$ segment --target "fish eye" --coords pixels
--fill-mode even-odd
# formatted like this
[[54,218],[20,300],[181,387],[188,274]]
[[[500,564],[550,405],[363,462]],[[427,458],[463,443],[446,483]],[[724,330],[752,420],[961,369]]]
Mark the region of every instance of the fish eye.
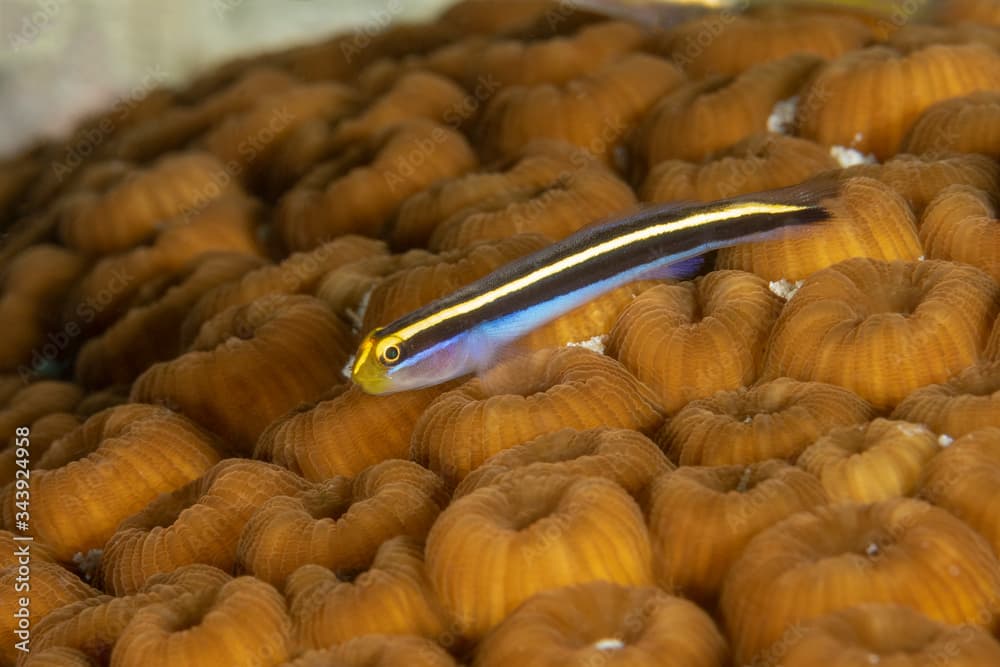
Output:
[[401,357],[401,352],[398,345],[390,343],[384,346],[380,352],[380,361],[386,365],[392,365],[398,362]]

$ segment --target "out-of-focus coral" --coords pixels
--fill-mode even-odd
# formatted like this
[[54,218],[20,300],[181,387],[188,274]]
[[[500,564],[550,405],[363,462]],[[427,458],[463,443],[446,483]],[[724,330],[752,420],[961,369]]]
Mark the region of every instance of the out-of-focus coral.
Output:
[[776,60],[797,52],[811,53],[824,58],[834,58],[865,45],[872,39],[872,30],[861,21],[849,16],[785,13],[764,14],[759,16],[747,15],[733,15],[723,11],[692,20],[664,33],[655,43],[655,50],[669,56],[672,62],[682,66],[689,75],[700,77],[719,74],[736,75],[759,63]]
[[661,421],[661,408],[652,392],[613,359],[579,347],[567,347],[543,350],[515,357],[435,399],[415,426],[411,443],[411,457],[441,474],[450,485],[456,484],[494,454],[542,435],[568,427],[582,429],[604,426],[651,432]]
[[307,483],[289,471],[267,463],[237,459],[225,459],[209,469],[200,477],[171,493],[161,495],[117,526],[117,530],[105,546],[100,563],[100,578],[104,589],[120,596],[136,593],[157,573],[169,573],[185,565],[200,563],[231,571],[236,560],[238,539],[247,521],[256,509],[273,496],[292,495],[307,488]]
[[929,465],[920,487],[919,495],[933,504],[944,508],[970,525],[988,541],[995,553],[1000,554],[1000,523],[996,520],[1000,507],[997,502],[997,494],[1000,489],[1000,427],[987,427],[970,431],[950,444]]
[[554,474],[516,477],[502,483],[485,486],[453,502],[441,515],[428,536],[426,552],[428,574],[434,590],[464,636],[477,639],[508,616],[520,604],[537,592],[572,584],[603,580],[624,585],[647,585],[652,581],[649,537],[638,505],[621,487],[607,479]]
[[946,0],[937,7],[937,16],[943,20],[952,22],[971,21],[994,26],[1000,26],[1000,9],[990,0]]
[[332,314],[323,303],[311,296],[265,295],[245,305],[230,307],[204,324],[188,352],[174,359],[152,365],[134,382],[130,400],[163,403],[173,406],[207,428],[219,434],[233,447],[241,451],[251,451],[259,435],[275,419],[301,402],[312,400],[337,381],[350,353],[353,340],[348,327]]
[[191,212],[204,207],[216,198],[238,195],[241,189],[233,179],[220,179],[226,168],[223,162],[206,153],[187,152],[167,155],[146,169],[131,170],[122,174],[120,178],[98,189],[81,191],[63,200],[60,210],[59,236],[69,246],[90,254],[109,254],[123,251],[147,241],[167,225],[183,223]]
[[[933,45],[904,55],[888,47],[875,46],[845,54],[825,66],[801,93],[798,131],[801,135],[827,145],[845,146],[884,159],[900,152],[904,139],[922,112],[939,101],[977,91],[1000,88],[1000,54],[983,44]],[[871,92],[893,90],[889,97]],[[960,77],[951,74],[957,70],[967,74]]]
[[872,504],[829,504],[791,516],[756,536],[733,566],[723,588],[720,606],[738,664],[747,664],[758,658],[793,625],[864,602],[898,604],[916,609],[932,619],[952,624],[968,623],[990,628],[995,620],[997,595],[1000,591],[1000,564],[985,540],[952,514],[914,499],[894,499]]
[[843,609],[824,615],[802,627],[794,640],[788,642],[780,663],[786,667],[808,667],[819,664],[835,667],[853,667],[858,665],[891,663],[900,667],[917,667],[944,660],[943,664],[959,667],[986,667],[1000,662],[1000,644],[985,631],[973,625],[952,625],[933,620],[906,605],[864,604]]
[[[708,615],[691,602],[668,594],[654,587],[629,587],[602,581],[595,581],[543,592],[533,596],[513,613],[477,647],[474,667],[505,667],[512,664],[522,664],[526,667],[551,667],[598,664],[610,667],[653,667],[660,664],[665,656],[677,663],[692,667],[721,667],[728,662],[728,648],[724,639]],[[525,654],[525,646],[530,647],[530,657]]]
[[739,142],[752,134],[765,131],[773,108],[777,102],[793,95],[812,70],[819,66],[821,59],[807,54],[796,54],[775,61],[758,64],[735,76],[716,75],[687,82],[661,99],[644,118],[635,135],[633,148],[647,169],[664,160],[673,159],[700,161]]
[[783,304],[764,280],[752,274],[735,271],[716,271],[692,281],[654,287],[641,293],[622,312],[609,336],[608,353],[623,363],[632,373],[655,391],[666,412],[673,413],[694,399],[706,398],[718,391],[735,389],[752,384],[758,377],[768,336]]
[[[76,553],[103,547],[121,520],[142,509],[160,494],[172,491],[195,479],[219,459],[214,439],[182,416],[160,407],[133,404],[114,407],[94,415],[79,427],[53,443],[31,471],[31,533],[48,545],[61,561],[70,561]],[[14,485],[8,485],[2,492],[4,523],[14,526]]]
[[657,477],[650,490],[648,521],[654,556],[654,573],[660,586],[711,606],[719,592],[726,574],[752,538],[766,528],[792,514],[825,503],[827,499],[822,487],[815,477],[782,461],[769,460],[749,465],[685,466]]
[[785,377],[751,387],[717,393],[709,398],[692,401],[666,422],[656,436],[656,440],[672,459],[683,466],[702,465],[748,464],[773,458],[795,459],[807,447],[835,427],[865,423],[875,416],[872,406],[854,393],[842,388],[819,382],[800,382]]
[[55,245],[37,244],[18,254],[8,266],[4,267],[0,284],[0,319],[4,324],[3,340],[0,344],[0,369],[12,370],[30,365],[35,372],[46,370],[43,366],[45,359],[55,359],[77,331],[59,331],[57,313],[62,300],[72,285],[86,269],[87,260],[77,252]]
[[974,363],[982,352],[997,309],[1000,286],[981,271],[968,265],[940,261],[888,262],[859,258],[841,262],[808,278],[779,316],[768,349],[763,377],[789,377],[833,383],[853,390],[882,410],[891,408],[918,387],[941,382]]
[[751,271],[771,281],[784,280],[795,281],[803,279],[817,271],[853,257],[869,257],[882,260],[917,260],[922,254],[914,216],[903,198],[887,186],[870,178],[858,177],[844,180],[836,197],[823,200],[831,215],[830,219],[813,226],[807,233],[790,233],[771,240],[757,241],[721,249],[717,256],[716,267]]
[[978,153],[1000,158],[1000,89],[975,93],[962,97],[939,102],[926,110],[915,123],[903,146],[907,152],[916,153],[951,151],[963,153]]
[[641,200],[660,202],[711,201],[748,193],[794,185],[838,165],[826,148],[806,139],[771,133],[756,133],[713,155],[706,161],[665,160],[652,167],[644,180],[640,193]]
[[309,564],[297,568],[288,579],[285,589],[293,622],[295,641],[298,649],[318,649],[366,635],[416,635],[436,640],[441,639],[448,630],[446,614],[432,591],[425,567],[422,542],[406,536],[397,536],[382,542],[369,565],[350,571],[337,573],[319,565]]
[[992,197],[987,193],[969,186],[953,185],[941,191],[926,209],[921,220],[919,234],[927,256],[932,259],[953,260],[979,267],[1000,283],[1000,215]]
[[[27,424],[28,433],[27,437],[18,437],[17,432],[11,433],[6,446],[0,450],[0,489],[15,479],[17,470],[34,468],[54,442],[76,428],[84,420],[80,416],[67,412],[51,412]],[[27,448],[18,447],[18,440],[22,445],[27,441],[30,448],[30,457],[25,460],[18,454],[26,452]]]
[[356,385],[347,387],[336,395],[304,407],[275,422],[262,433],[255,446],[254,456],[284,466],[310,480],[318,481],[337,476],[352,477],[368,467],[387,459],[407,458],[414,425],[432,401],[446,391],[455,387],[455,383],[441,385],[384,396],[367,395]]
[[679,68],[669,62],[650,55],[637,53],[627,55],[592,72],[559,85],[512,86],[503,90],[492,99],[484,112],[477,129],[485,154],[495,158],[516,156],[531,141],[544,138],[564,140],[583,149],[611,165],[626,166],[620,154],[624,139],[629,129],[660,97],[679,85],[684,77]]
[[78,385],[68,382],[52,380],[42,380],[25,385],[22,380],[14,376],[14,393],[0,407],[0,432],[8,437],[15,432],[16,427],[27,425],[48,414],[60,412],[72,412],[83,398],[83,389]]
[[237,567],[280,588],[292,572],[301,565],[316,564],[337,572],[351,572],[371,565],[380,544],[398,535],[406,535],[422,541],[448,499],[443,482],[437,475],[414,463],[402,460],[387,460],[367,468],[354,478],[333,477],[295,495],[273,498],[261,505],[246,522],[237,549]]
[[505,480],[532,475],[562,474],[608,478],[621,486],[642,504],[649,484],[659,475],[674,467],[650,439],[634,430],[597,428],[582,431],[566,429],[540,436],[524,444],[501,451],[467,476],[455,491],[454,497],[459,498],[484,486],[501,483]]
[[331,160],[318,165],[283,196],[276,214],[275,229],[286,246],[293,250],[310,249],[345,233],[377,234],[405,199],[439,179],[457,176],[473,168],[478,161],[463,136],[453,129],[425,120],[413,120],[392,127],[370,141],[341,152]]
[[870,502],[911,495],[915,492],[927,466],[940,449],[937,436],[924,426],[904,421],[877,419],[867,424],[836,428],[820,438],[803,452],[797,462],[798,466],[818,477],[832,502]]

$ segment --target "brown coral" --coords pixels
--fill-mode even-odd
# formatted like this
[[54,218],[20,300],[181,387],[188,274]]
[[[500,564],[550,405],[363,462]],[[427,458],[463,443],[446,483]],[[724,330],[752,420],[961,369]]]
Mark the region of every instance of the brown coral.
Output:
[[849,388],[882,409],[891,408],[918,387],[941,382],[975,362],[983,348],[997,310],[1000,287],[980,270],[966,265],[930,260],[919,262],[886,262],[859,258],[842,262],[809,277],[784,309],[775,326],[766,357],[764,377],[786,376],[828,382]]
[[241,188],[231,179],[220,178],[226,171],[225,164],[208,153],[186,152],[167,155],[146,169],[130,170],[118,181],[105,185],[104,191],[84,191],[65,199],[60,212],[59,236],[65,244],[90,254],[107,254],[126,250],[153,237],[161,226],[211,202],[219,197],[239,195]]
[[457,488],[453,497],[459,498],[484,486],[501,483],[505,480],[531,475],[564,474],[578,476],[604,477],[614,481],[642,503],[648,486],[655,477],[674,467],[653,442],[639,432],[626,429],[597,428],[586,430],[565,429],[540,436],[526,443],[507,449],[488,459],[486,463],[469,474]]
[[204,324],[188,352],[172,360],[154,364],[134,382],[130,395],[132,400],[167,403],[222,436],[233,446],[244,451],[250,451],[261,432],[275,419],[301,402],[314,399],[338,379],[351,351],[353,341],[347,326],[339,320],[316,298],[304,296],[268,295],[243,306],[235,306],[220,313]]
[[621,487],[607,479],[558,475],[514,477],[503,483],[485,486],[453,502],[439,517],[427,538],[427,572],[435,591],[465,636],[480,637],[510,614],[517,606],[537,592],[583,582],[604,580],[625,585],[644,585],[651,582],[649,538],[638,505]]
[[950,667],[985,667],[1000,663],[1000,644],[982,629],[969,625],[955,626],[932,620],[911,608],[899,605],[866,604],[847,608],[820,617],[800,630],[794,641],[790,642],[780,663],[786,667],[809,667],[820,664],[836,667],[854,667],[867,664],[891,664],[895,667],[915,667],[936,663]]
[[1000,590],[1000,564],[984,539],[950,513],[914,499],[894,499],[872,504],[839,504],[822,506],[790,517],[755,537],[734,565],[724,585],[720,605],[737,660],[741,665],[757,658],[791,626],[860,603],[893,603],[911,607],[936,620],[952,624],[967,623],[991,627]]
[[[219,459],[212,438],[185,418],[166,409],[147,405],[132,404],[115,407],[96,414],[75,430],[53,443],[31,472],[31,533],[49,546],[60,560],[69,561],[76,553],[103,546],[121,520],[140,510],[160,494],[174,490],[196,478]],[[6,525],[14,525],[16,485],[10,485],[3,492],[3,514]]]
[[731,465],[706,467],[684,466],[657,478],[651,487],[648,520],[654,556],[654,573],[661,587],[710,604],[719,593],[725,576],[751,539],[761,531],[788,516],[826,502],[826,495],[815,477],[782,461],[771,460],[745,466]]
[[606,665],[610,667],[652,667],[663,664],[664,658],[689,667],[721,667],[728,663],[728,650],[725,640],[708,615],[691,602],[669,595],[654,587],[626,587],[603,581],[596,581],[539,593],[532,597],[507,618],[476,650],[475,667],[505,667],[514,663],[526,667],[559,667],[567,665]]
[[798,466],[818,477],[832,502],[871,502],[913,494],[928,464],[940,449],[937,438],[930,430],[915,423],[877,419],[865,425],[840,427],[830,431],[805,450],[796,462]]
[[582,429],[600,426],[628,428],[649,432],[659,424],[662,410],[652,392],[612,359],[578,347],[541,350],[514,358],[436,399],[415,426],[411,444],[412,457],[440,474],[453,486],[494,454],[547,433],[568,427]]
[[200,477],[171,493],[162,495],[120,524],[104,549],[100,566],[103,587],[119,596],[137,592],[157,573],[168,573],[188,564],[200,563],[231,571],[235,562],[238,539],[247,521],[256,509],[273,496],[289,495],[305,489],[307,484],[291,472],[267,463],[237,459],[225,459],[209,469]]
[[240,577],[227,582],[220,587],[186,593],[139,609],[121,632],[111,654],[110,665],[114,667],[126,667],[139,664],[154,666],[188,665],[192,667],[208,667],[225,664],[270,667],[283,663],[291,653],[291,625],[282,596],[272,587],[251,577]]
[[993,90],[974,93],[963,97],[942,101],[924,111],[912,128],[903,145],[903,150],[912,153],[951,151],[962,153],[978,153],[1000,158],[1000,91]]
[[926,209],[922,218],[919,231],[920,239],[929,258],[963,262],[978,267],[1000,282],[1000,215],[992,197],[986,192],[968,186],[954,185],[941,191]]
[[872,31],[862,22],[852,17],[816,14],[810,15],[797,15],[793,13],[760,16],[737,15],[724,12],[711,14],[687,22],[667,32],[656,42],[656,50],[669,56],[672,61],[681,66],[692,76],[725,75],[736,75],[757,64],[779,59],[797,52],[806,52],[825,58],[833,58],[863,46],[872,38]]
[[414,426],[429,404],[442,393],[454,387],[454,383],[381,396],[367,394],[354,384],[336,395],[296,411],[275,422],[262,433],[255,446],[254,456],[284,466],[314,482],[337,476],[352,477],[368,467],[388,459],[408,457],[410,440]]
[[710,465],[747,464],[772,458],[794,459],[820,436],[835,427],[863,423],[875,416],[871,405],[850,391],[820,382],[798,382],[784,377],[748,389],[720,392],[709,398],[692,401],[665,423],[655,438],[671,459],[683,465]]
[[293,620],[296,643],[302,649],[321,648],[367,635],[417,635],[437,640],[444,636],[447,619],[431,588],[425,568],[421,543],[409,537],[399,536],[381,543],[370,565],[357,571],[336,573],[318,565],[302,565],[290,576],[285,588]]
[[333,160],[317,165],[281,199],[275,222],[276,231],[288,248],[295,250],[310,249],[338,235],[349,233],[376,234],[406,198],[437,180],[461,174],[475,166],[476,158],[465,139],[456,131],[426,120],[414,120],[390,128],[371,141],[341,152]]
[[[885,159],[900,151],[904,138],[923,111],[939,101],[977,91],[1000,88],[1000,54],[981,44],[932,45],[905,55],[887,47],[875,46],[846,54],[823,68],[802,92],[798,130],[801,135],[827,145],[846,146]],[[877,94],[873,91],[893,91],[891,95]],[[964,72],[964,76],[954,76],[952,72]]]
[[757,65],[734,77],[714,76],[686,83],[661,99],[645,117],[636,132],[633,147],[647,170],[663,160],[674,159],[699,161],[746,138],[752,134],[764,131],[775,103],[794,94],[804,79],[820,62],[819,58],[805,54],[796,54],[782,59]]
[[287,667],[328,667],[333,664],[343,667],[457,667],[454,659],[436,643],[422,637],[403,635],[388,635],[370,634],[350,639],[343,643],[323,649],[307,651],[295,660],[287,663]]
[[610,165],[622,162],[619,155],[622,143],[630,127],[664,94],[676,87],[684,79],[681,71],[669,62],[644,54],[629,54],[588,74],[559,85],[511,86],[501,91],[490,101],[479,122],[477,129],[485,154],[494,158],[514,156],[531,141],[544,138],[562,140],[582,148]]
[[970,431],[947,446],[928,466],[919,491],[919,496],[947,510],[967,523],[987,540],[995,553],[1000,554],[1000,523],[996,520],[1000,507],[997,503],[997,494],[1000,489],[1000,427],[988,427]]
[[766,282],[755,275],[734,271],[716,271],[692,281],[654,287],[641,293],[623,310],[610,334],[608,353],[618,359],[637,377],[657,392],[660,402],[668,413],[674,413],[693,399],[709,397],[717,391],[749,385],[757,379],[763,358],[766,340],[782,306],[782,300],[771,292]]
[[639,194],[643,201],[665,202],[678,201],[710,201],[797,184],[825,170],[835,168],[837,164],[824,147],[805,139],[777,134],[755,133],[730,147],[717,153],[705,162],[690,162],[682,160],[666,160],[658,163],[648,172]]
[[971,366],[943,383],[921,387],[902,400],[893,412],[893,418],[925,424],[935,432],[952,438],[961,436],[982,427],[993,426],[1000,427],[1000,358],[995,361],[983,360]]
[[870,178],[856,177],[842,181],[837,196],[823,201],[831,215],[830,219],[813,227],[809,232],[785,238],[753,242],[721,249],[717,256],[716,267],[751,271],[771,281],[802,279],[819,270],[854,257],[868,257],[884,260],[917,260],[922,254],[914,216],[902,197],[887,186]]
[[294,496],[272,498],[259,507],[247,521],[237,547],[237,567],[281,588],[295,568],[307,564],[317,564],[331,570],[343,572],[361,569],[370,565],[380,544],[397,535],[406,535],[422,540],[448,499],[443,482],[437,475],[409,461],[387,460],[367,468],[354,478],[332,477]]
[[83,398],[83,389],[78,385],[68,382],[52,380],[45,380],[24,384],[22,379],[13,376],[16,390],[12,395],[0,408],[0,432],[7,437],[14,433],[17,427],[27,425],[48,414],[59,412],[72,412]]

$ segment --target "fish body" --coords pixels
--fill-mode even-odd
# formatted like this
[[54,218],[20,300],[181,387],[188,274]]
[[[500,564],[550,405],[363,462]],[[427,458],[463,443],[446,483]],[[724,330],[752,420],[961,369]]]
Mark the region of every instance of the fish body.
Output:
[[369,333],[359,346],[351,378],[367,393],[381,394],[433,385],[488,367],[505,346],[551,320],[622,285],[642,279],[684,278],[696,272],[702,255],[713,250],[750,241],[774,238],[789,228],[826,220],[830,215],[821,202],[837,186],[833,180],[802,187],[789,188],[708,203],[658,205],[635,214],[585,228],[563,240],[514,261],[460,289]]

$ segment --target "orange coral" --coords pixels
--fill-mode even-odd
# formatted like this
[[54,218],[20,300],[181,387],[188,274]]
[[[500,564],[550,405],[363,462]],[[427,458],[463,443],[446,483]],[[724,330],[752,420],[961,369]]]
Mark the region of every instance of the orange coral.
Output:
[[936,505],[944,508],[970,525],[989,542],[995,553],[1000,554],[1000,523],[996,522],[1000,507],[997,503],[997,493],[1000,488],[1000,427],[988,427],[970,431],[950,444],[930,463],[921,484],[919,493],[921,497]]
[[294,661],[287,663],[287,667],[328,667],[332,664],[344,667],[457,667],[454,659],[433,641],[418,636],[369,634],[351,639],[343,643],[324,649],[307,651]]
[[414,428],[411,444],[412,457],[440,474],[453,486],[494,454],[547,433],[568,427],[583,429],[601,426],[629,428],[649,432],[659,424],[662,410],[652,392],[612,359],[578,347],[542,350],[514,358],[493,368],[433,401]]
[[465,139],[456,131],[426,120],[414,120],[390,128],[372,141],[341,152],[332,160],[318,165],[284,195],[280,203],[275,222],[275,229],[287,247],[296,251],[312,248],[338,235],[346,233],[376,234],[406,198],[437,180],[461,174],[475,166],[476,158]]
[[359,572],[337,574],[319,565],[302,565],[290,576],[285,588],[293,620],[296,643],[301,649],[320,648],[346,642],[356,637],[375,634],[390,635],[417,635],[437,640],[443,637],[446,630],[446,617],[430,586],[425,569],[421,543],[409,537],[400,536],[382,542],[368,567]]
[[121,667],[140,664],[154,666],[187,665],[193,667],[207,667],[225,664],[264,667],[279,665],[289,657],[291,650],[291,625],[282,596],[272,587],[251,577],[240,577],[227,582],[220,587],[186,593],[139,609],[121,632],[111,654],[110,666]]
[[894,499],[872,504],[839,504],[822,506],[790,517],[755,537],[731,570],[723,588],[720,607],[739,665],[759,658],[789,627],[840,609],[867,602],[900,604],[920,611],[930,618],[952,624],[968,623],[991,627],[1000,590],[1000,563],[980,536],[948,512],[913,499]]
[[841,182],[838,196],[823,201],[832,218],[816,226],[808,233],[789,235],[791,237],[748,243],[721,249],[717,256],[716,267],[751,271],[769,280],[800,280],[819,270],[854,257],[867,257],[886,260],[917,260],[922,253],[913,214],[901,196],[882,183],[869,178],[855,177]]
[[963,97],[942,101],[928,108],[917,120],[903,145],[903,149],[912,153],[951,151],[963,153],[978,153],[1000,158],[1000,90],[978,92]]
[[705,162],[691,162],[680,160],[665,160],[652,167],[644,180],[640,193],[642,201],[666,202],[677,201],[711,201],[754,192],[795,185],[825,170],[835,168],[837,164],[824,147],[805,139],[777,134],[756,133],[714,155]]
[[522,148],[533,140],[544,138],[563,140],[580,147],[609,164],[622,161],[616,155],[630,127],[662,96],[680,83],[684,76],[677,67],[666,61],[644,54],[629,54],[590,73],[560,85],[511,86],[498,93],[489,103],[480,120],[477,129],[485,154],[491,157],[508,157],[517,155]]
[[958,437],[982,427],[993,426],[1000,427],[1000,359],[993,361],[983,360],[971,366],[944,383],[926,386],[916,390],[901,401],[893,412],[893,418],[923,423],[936,432],[951,437]]
[[654,573],[662,588],[679,592],[692,599],[712,603],[719,592],[725,576],[751,539],[761,531],[788,516],[826,502],[826,495],[818,481],[811,475],[781,461],[770,460],[745,466],[733,465],[707,467],[685,466],[657,478],[651,487],[648,520],[654,556]]
[[660,100],[639,125],[632,147],[642,159],[647,169],[666,159],[701,160],[746,138],[751,134],[764,131],[775,103],[794,94],[804,79],[821,62],[818,57],[805,54],[796,54],[779,60],[759,64],[734,77],[712,76],[686,83]]
[[928,258],[959,261],[979,267],[1000,283],[1000,216],[992,198],[988,193],[968,186],[954,185],[941,191],[926,209],[921,220],[919,234]]
[[350,571],[366,567],[371,563],[380,544],[397,535],[406,535],[422,540],[448,499],[443,482],[437,475],[409,461],[387,460],[367,468],[352,480],[345,477],[333,477],[291,497],[272,498],[259,507],[247,521],[237,548],[237,567],[279,587],[298,566],[313,563],[337,571]]
[[22,380],[14,377],[16,391],[0,408],[0,433],[8,437],[15,432],[15,428],[31,423],[47,414],[59,412],[72,412],[83,397],[83,389],[74,383],[52,380],[42,380],[25,385]]
[[427,539],[427,572],[435,591],[465,636],[480,637],[510,614],[522,602],[541,591],[577,583],[604,580],[625,585],[645,585],[651,581],[649,538],[638,506],[624,490],[613,482],[601,478],[548,475],[515,477],[503,483],[483,487],[451,503],[434,525]]
[[938,439],[926,428],[909,422],[877,419],[865,425],[840,427],[830,431],[805,450],[796,462],[798,466],[818,477],[831,500],[835,502],[871,502],[913,494],[928,464],[939,451]]
[[532,597],[507,618],[492,634],[477,647],[474,667],[505,667],[514,663],[526,667],[553,667],[569,665],[607,665],[611,667],[653,667],[661,664],[666,656],[677,664],[692,667],[721,667],[728,663],[728,650],[725,640],[708,615],[691,602],[667,594],[653,587],[626,587],[603,581],[596,581],[539,593]]
[[716,271],[692,281],[657,286],[643,292],[623,310],[610,335],[608,353],[618,359],[637,377],[657,392],[660,402],[668,413],[674,413],[693,399],[709,397],[717,391],[749,385],[757,378],[763,357],[766,340],[782,306],[782,300],[770,291],[766,282],[755,275],[734,271]]
[[139,590],[158,573],[169,573],[184,565],[202,563],[230,571],[235,563],[239,535],[255,510],[273,496],[289,495],[305,489],[307,484],[291,472],[267,463],[238,459],[225,459],[209,469],[200,477],[171,493],[163,494],[121,523],[105,546],[100,565],[102,586],[116,595],[130,594]]
[[[59,560],[68,561],[77,553],[104,546],[121,520],[140,510],[160,494],[174,490],[196,478],[218,460],[219,456],[210,437],[185,418],[166,409],[147,405],[132,404],[114,407],[94,415],[78,428],[52,444],[31,472],[31,524],[33,535],[50,546]],[[14,486],[10,485],[3,491],[3,515],[6,525],[14,525]],[[80,521],[79,516],[86,516],[88,521]]]
[[222,436],[233,446],[244,451],[250,451],[259,435],[273,420],[301,402],[315,398],[338,379],[351,351],[353,341],[347,326],[339,320],[316,298],[304,296],[267,295],[245,305],[228,308],[204,324],[188,352],[172,360],[153,364],[132,385],[131,400],[168,403]]
[[820,436],[835,427],[863,423],[874,417],[873,406],[848,390],[817,382],[800,382],[783,377],[748,389],[720,392],[709,398],[692,401],[665,423],[655,438],[671,459],[683,465],[709,465],[746,464],[773,458],[794,459]]
[[[972,92],[1000,87],[1000,54],[981,44],[962,45],[932,45],[905,55],[887,47],[876,46],[846,54],[823,68],[803,91],[800,103],[799,134],[827,145],[846,146],[885,159],[900,151],[904,139],[921,113],[936,102]],[[891,96],[873,95],[872,91],[894,91]],[[966,72],[967,76],[952,76],[955,71]]]
[[895,667],[917,667],[938,662],[956,667],[986,667],[1000,663],[1000,644],[982,629],[969,625],[955,626],[935,621],[906,606],[867,604],[844,609],[822,616],[801,629],[794,642],[790,642],[780,664],[786,667],[809,667],[820,664],[836,667],[853,667],[866,664],[891,664]]
[[941,382],[975,362],[984,347],[991,323],[996,315],[1000,287],[980,270],[966,265],[938,261],[908,262],[885,262],[860,258],[842,262],[809,277],[784,309],[775,326],[766,357],[764,377],[788,376],[837,384],[855,391],[881,409],[891,408],[918,387]]
[[[314,482],[337,476],[353,476],[370,466],[388,459],[408,457],[410,440],[415,423],[434,399],[456,385],[451,384],[381,396],[367,394],[355,385],[348,386],[339,394],[299,410],[274,423],[262,433],[255,446],[254,456],[284,466]],[[389,413],[393,419],[384,418]]]
[[673,62],[681,66],[692,76],[705,76],[717,74],[736,75],[757,64],[779,59],[797,52],[811,53],[824,58],[832,58],[863,46],[872,38],[872,31],[862,22],[849,16],[778,14],[759,16],[713,13],[706,16],[689,21],[667,32],[656,44],[656,50],[668,55]]
[[656,476],[674,467],[653,442],[639,432],[625,429],[597,428],[583,431],[565,429],[540,436],[526,443],[501,451],[467,476],[455,491],[454,498],[466,495],[484,486],[501,483],[505,480],[532,475],[567,474],[577,476],[603,477],[614,481],[642,503],[647,487]]

